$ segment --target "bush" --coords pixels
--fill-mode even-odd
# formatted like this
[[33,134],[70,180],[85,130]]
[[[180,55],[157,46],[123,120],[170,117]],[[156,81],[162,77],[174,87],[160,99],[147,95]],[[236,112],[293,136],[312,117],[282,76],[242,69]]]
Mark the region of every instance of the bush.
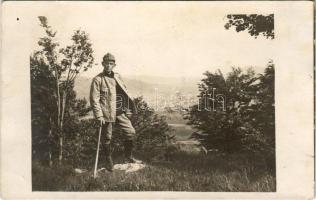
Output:
[[[138,114],[133,116],[131,120],[136,130],[136,137],[135,141],[136,147],[136,154],[145,158],[160,157],[163,159],[168,147],[173,140],[171,136],[169,135],[171,131],[164,117],[159,116],[144,102],[142,98],[137,98],[135,101],[138,106]],[[67,128],[65,128],[66,136],[65,140],[64,159],[67,163],[77,167],[87,168],[93,166],[94,164],[96,152],[98,136],[98,125],[94,119],[79,120],[76,118],[67,122]],[[113,136],[111,144],[113,153],[118,160],[124,149],[123,143],[125,139],[123,133],[118,129],[114,129]],[[100,154],[102,155],[103,153],[102,139],[101,137]],[[100,157],[100,161],[102,161],[103,156]],[[84,105],[81,109],[86,109]]]
[[257,74],[250,68],[245,72],[238,68],[233,68],[231,72],[225,78],[220,71],[215,73],[205,72],[206,76],[199,85],[200,94],[199,95],[200,103],[192,106],[185,117],[189,120],[188,124],[194,126],[198,131],[191,136],[202,143],[202,145],[208,149],[215,149],[225,153],[239,153],[253,154],[253,157],[260,155],[264,155],[266,161],[270,163],[271,170],[275,170],[275,130],[274,101],[274,65],[270,61],[263,75]]

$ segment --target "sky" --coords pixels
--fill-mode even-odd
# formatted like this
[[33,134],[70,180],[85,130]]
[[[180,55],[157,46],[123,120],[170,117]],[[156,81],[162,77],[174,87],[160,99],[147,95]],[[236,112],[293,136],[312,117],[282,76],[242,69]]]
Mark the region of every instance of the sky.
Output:
[[[70,5],[64,2],[43,8],[35,6],[30,21],[32,25],[32,50],[37,48],[37,40],[45,34],[39,24],[38,15],[47,16],[48,22],[57,33],[57,39],[62,46],[69,43],[72,33],[78,28],[88,33],[93,46],[96,66],[81,75],[91,77],[102,71],[101,60],[104,54],[109,52],[115,55],[117,64],[115,70],[124,76],[147,75],[145,76],[199,77],[206,71],[214,71],[219,68],[225,73],[229,71],[232,66],[248,67],[253,66],[257,72],[262,72],[268,61],[274,57],[274,41],[263,37],[253,38],[246,32],[237,33],[234,29],[226,30],[224,27],[226,20],[225,16],[237,11],[239,6],[233,9],[227,8],[227,6],[210,2],[121,2],[103,2],[99,4],[85,2],[87,4],[74,3]],[[258,12],[251,6],[248,10],[244,8],[243,12],[248,13]],[[265,9],[268,15],[269,10]]]

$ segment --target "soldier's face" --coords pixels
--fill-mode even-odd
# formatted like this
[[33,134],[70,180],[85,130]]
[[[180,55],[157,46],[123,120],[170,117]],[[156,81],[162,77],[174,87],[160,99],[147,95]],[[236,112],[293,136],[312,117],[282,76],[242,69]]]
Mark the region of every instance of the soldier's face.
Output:
[[113,61],[104,61],[102,62],[104,69],[104,71],[109,72],[111,72],[115,66],[115,62]]

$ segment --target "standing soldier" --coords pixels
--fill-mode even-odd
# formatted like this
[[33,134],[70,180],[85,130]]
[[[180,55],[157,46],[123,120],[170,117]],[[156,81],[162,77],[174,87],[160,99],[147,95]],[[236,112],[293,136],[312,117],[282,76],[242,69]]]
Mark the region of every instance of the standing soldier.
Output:
[[125,136],[124,146],[125,150],[125,156],[124,163],[139,163],[142,162],[133,158],[132,153],[134,146],[135,130],[130,120],[131,114],[137,112],[135,104],[131,96],[128,92],[119,74],[112,71],[116,65],[114,56],[109,53],[107,53],[103,58],[102,64],[104,68],[103,72],[93,78],[90,91],[90,103],[93,110],[94,116],[102,127],[102,135],[104,138],[106,162],[106,170],[113,172],[113,163],[111,155],[111,150],[110,146],[111,142],[113,125],[117,125],[122,130]]

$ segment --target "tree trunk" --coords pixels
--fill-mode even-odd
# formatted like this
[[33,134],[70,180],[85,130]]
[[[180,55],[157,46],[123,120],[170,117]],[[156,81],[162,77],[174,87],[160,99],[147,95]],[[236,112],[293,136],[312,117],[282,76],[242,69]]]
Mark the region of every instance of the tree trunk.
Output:
[[57,119],[58,127],[59,129],[60,121],[60,105],[61,107],[60,100],[60,94],[59,85],[59,81],[58,72],[56,68],[56,85],[57,101],[57,112],[58,110],[57,115]]
[[66,102],[67,95],[66,91],[63,91],[62,96],[62,100],[60,117],[59,130],[59,136],[60,134],[59,139],[59,163],[61,164],[63,157],[63,141],[64,137],[63,128],[64,116],[65,112]]
[[63,126],[64,118],[66,103],[67,94],[66,91],[63,91],[62,98],[61,114],[60,124],[61,130],[62,132]]
[[50,146],[49,149],[49,167],[52,167],[53,165],[52,156],[52,152]]
[[52,130],[50,127],[49,134],[49,144],[47,145],[49,145],[48,149],[49,161],[49,167],[52,167],[53,163],[52,158]]
[[59,139],[59,164],[61,164],[62,158],[62,150],[63,140],[63,136],[60,124],[61,120],[60,112],[61,110],[60,96],[59,79],[57,67],[55,65],[56,81],[56,86],[57,104],[57,131]]
[[64,136],[60,135],[59,140],[59,164],[62,164],[63,154],[63,137]]
[[49,128],[48,139],[48,143],[49,147],[48,147],[49,163],[49,167],[52,167],[53,163],[52,158],[52,139],[53,141],[52,134],[52,118],[50,115],[49,120]]

